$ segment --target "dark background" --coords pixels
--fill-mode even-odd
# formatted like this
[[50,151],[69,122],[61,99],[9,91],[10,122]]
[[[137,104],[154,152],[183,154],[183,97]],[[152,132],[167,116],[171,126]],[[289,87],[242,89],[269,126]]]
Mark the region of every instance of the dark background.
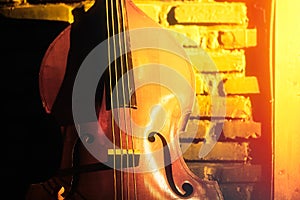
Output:
[[11,19],[0,16],[0,20],[1,76],[0,93],[1,91],[1,141],[1,178],[3,191],[1,196],[9,196],[13,199],[23,199],[30,184],[46,180],[53,175],[60,165],[60,161],[62,148],[62,140],[59,125],[51,115],[47,114],[43,108],[39,92],[39,72],[42,59],[48,47],[58,34],[66,28],[69,24],[65,22],[46,21],[42,20]]

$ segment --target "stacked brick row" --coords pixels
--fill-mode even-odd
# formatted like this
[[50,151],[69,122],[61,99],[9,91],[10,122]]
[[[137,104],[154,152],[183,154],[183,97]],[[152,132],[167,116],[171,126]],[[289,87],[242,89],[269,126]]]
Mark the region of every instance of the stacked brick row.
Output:
[[[261,174],[261,165],[251,164],[251,142],[261,136],[261,124],[254,121],[252,114],[252,106],[250,96],[254,94],[259,94],[259,88],[256,77],[246,76],[246,54],[247,48],[256,46],[256,29],[248,28],[247,8],[244,2],[223,2],[191,0],[192,1],[165,1],[135,0],[136,5],[153,19],[164,27],[168,29],[184,35],[186,37],[176,37],[185,49],[195,67],[196,81],[197,104],[190,118],[186,132],[182,133],[180,137],[181,146],[184,151],[183,156],[191,170],[201,178],[211,180],[217,180],[223,193],[225,199],[247,199],[256,198],[256,189],[259,185]],[[199,157],[199,152],[202,145],[215,140],[216,143],[212,150],[204,157]]]

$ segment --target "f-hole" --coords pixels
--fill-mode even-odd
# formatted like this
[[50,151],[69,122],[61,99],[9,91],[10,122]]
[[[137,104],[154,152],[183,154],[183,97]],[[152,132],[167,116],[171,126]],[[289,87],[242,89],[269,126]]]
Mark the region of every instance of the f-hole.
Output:
[[182,189],[186,192],[182,194],[177,188],[174,181],[173,177],[172,166],[171,157],[168,145],[166,140],[160,133],[156,132],[151,132],[148,137],[148,141],[153,142],[155,142],[155,135],[158,135],[162,142],[163,146],[164,159],[165,167],[165,171],[167,179],[168,182],[171,188],[174,193],[181,197],[186,197],[190,196],[193,192],[193,187],[192,185],[188,183],[184,183],[182,186]]

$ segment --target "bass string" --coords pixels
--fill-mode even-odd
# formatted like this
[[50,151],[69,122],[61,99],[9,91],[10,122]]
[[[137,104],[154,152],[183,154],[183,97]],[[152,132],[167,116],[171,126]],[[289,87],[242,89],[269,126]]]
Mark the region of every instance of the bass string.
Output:
[[[133,63],[130,56],[129,58],[130,50],[130,40],[128,32],[128,20],[127,15],[126,4],[125,0],[120,0],[119,7],[118,5],[118,10],[120,13],[122,23],[119,25],[121,26],[119,30],[121,40],[119,40],[124,42],[119,46],[123,48],[119,50],[122,52],[122,57],[124,54],[124,61],[126,62],[122,62],[122,70],[124,69],[123,63],[125,66],[126,78],[125,82],[122,75],[123,97],[123,102],[127,103],[128,99],[128,109],[126,109],[124,104],[124,119],[126,131],[125,137],[126,136],[127,161],[126,165],[129,173],[129,158],[131,158],[132,165],[136,164],[135,163],[134,142],[133,133],[131,122],[132,113],[131,106],[133,106],[130,92],[133,91],[130,87],[132,87],[130,81],[133,81],[133,73],[132,75],[130,69],[129,65]],[[135,168],[133,165],[132,172],[127,174],[127,185],[130,189],[130,179],[132,175],[133,180],[134,198],[137,199],[136,177]],[[133,199],[130,196],[130,190],[126,190],[128,191],[127,195],[128,199]],[[132,151],[129,153],[128,151],[129,145],[131,145]],[[127,94],[125,91],[125,84],[127,87]],[[127,120],[126,120],[129,115],[129,124]],[[133,155],[130,157],[130,153]],[[130,140],[130,144],[129,143]]]
[[[130,141],[131,142],[132,154],[133,174],[134,194],[134,198],[137,199],[137,191],[136,176],[134,164],[135,164],[135,159],[133,131],[131,123],[132,112],[131,108],[132,104],[130,90],[131,92],[130,86],[131,88],[130,79],[134,76],[130,77],[129,61],[130,63],[132,58],[128,58],[128,54],[130,50],[129,44],[130,46],[128,31],[127,33],[128,27],[128,21],[127,15],[126,4],[125,0],[120,0],[121,4],[120,9],[121,7],[122,20],[123,20],[122,24],[123,28],[122,34],[124,39],[124,43],[125,61],[127,76],[127,90],[129,94],[128,98],[129,104],[129,109],[128,107],[129,112],[129,116],[130,122],[129,122],[126,136],[127,148],[129,145],[129,139],[128,132],[129,134],[130,133],[131,140]],[[127,164],[129,161],[129,156],[127,156]]]
[[[132,133],[132,128],[131,123],[127,123],[127,118],[128,114],[131,120],[131,114],[132,113],[127,113],[127,109],[131,112],[131,104],[132,106],[131,98],[129,93],[130,89],[130,84],[129,82],[131,77],[129,76],[130,72],[129,69],[129,65],[130,61],[128,57],[128,53],[129,38],[126,34],[127,28],[127,19],[126,6],[124,0],[119,0],[121,1],[117,1],[116,10],[117,12],[118,28],[119,50],[120,54],[121,76],[123,104],[123,108],[122,112],[125,131],[125,142],[126,152],[125,150],[126,156],[126,170],[128,170],[130,165],[129,162],[130,154],[131,152],[128,151],[129,147],[129,134]],[[127,199],[132,199],[130,196],[130,181],[131,175],[133,175],[134,183],[134,197],[137,198],[136,191],[136,180],[135,173],[130,173],[132,174],[127,173]],[[134,148],[132,134],[131,135],[132,159],[132,163],[134,164]],[[120,145],[123,147],[123,140]],[[127,87],[125,90],[125,85],[127,85]],[[127,88],[128,93],[125,92]],[[121,154],[123,157],[123,150]],[[122,168],[123,173],[125,169]],[[124,80],[124,79],[126,79],[126,84]],[[129,101],[127,106],[127,100]],[[125,66],[125,72],[124,69],[124,64]],[[121,161],[122,165],[124,165]],[[133,169],[134,171],[134,166]]]
[[[120,179],[121,199],[124,199],[124,185],[123,183],[125,182],[124,175],[123,150],[123,143],[122,128],[124,128],[125,126],[125,132],[127,132],[126,127],[126,122],[124,127],[121,118],[122,117],[124,117],[123,120],[127,120],[124,114],[125,102],[124,76],[122,75],[124,74],[123,67],[123,62],[124,62],[122,54],[123,54],[122,41],[123,41],[121,36],[122,28],[121,24],[122,22],[120,18],[122,17],[119,9],[120,5],[118,0],[114,5],[113,0],[112,0],[111,5],[112,9],[112,27],[115,27],[115,18],[117,22],[117,31],[113,32],[113,38],[117,37],[117,42],[114,43],[114,47],[115,47],[114,51],[115,58],[114,56],[115,70],[115,91],[117,102],[117,107],[116,112],[119,128],[119,134],[120,162]],[[120,106],[120,98],[123,98],[123,101]],[[120,65],[120,71],[118,71],[118,62]],[[121,82],[119,82],[118,77],[119,79],[118,73],[120,76]],[[123,110],[122,111],[120,110],[121,106],[123,106]],[[127,151],[125,152],[128,152],[128,147],[126,146]],[[116,14],[114,13],[114,10],[116,10]],[[121,88],[119,87],[120,85],[119,83],[121,83]],[[127,186],[127,192],[128,190],[129,186],[128,188]]]
[[[123,18],[122,14],[123,14],[120,9],[121,5],[119,1],[116,1],[117,21],[118,30],[119,54],[120,58],[121,82],[121,86],[122,86],[121,90],[123,101],[123,109],[120,114],[121,114],[122,112],[123,116],[124,127],[123,124],[118,124],[123,128],[125,128],[125,135],[126,159],[126,169],[127,169],[129,165],[128,160],[128,136],[127,138],[128,129],[126,123],[125,105],[126,103],[125,91],[124,84],[125,84],[124,79],[124,66],[123,66],[126,59],[124,59],[123,55],[125,48],[124,46],[125,38],[122,38],[123,34],[122,34],[124,30],[122,25],[123,23]],[[123,168],[123,142],[122,131],[120,128],[120,138],[121,158],[121,173],[123,174],[124,169]],[[129,177],[127,174],[127,181],[126,179],[127,185],[127,199],[130,199],[129,190]],[[119,90],[119,87],[115,88]],[[123,198],[123,193],[122,195],[122,200]],[[123,185],[120,186],[123,188]]]
[[[127,19],[125,8],[125,3],[121,0],[121,2],[117,1],[115,5],[113,0],[110,1],[110,6],[108,0],[106,0],[107,23],[108,37],[108,51],[109,65],[110,91],[111,99],[110,97],[112,114],[111,118],[112,124],[112,133],[114,148],[114,188],[115,200],[118,197],[117,192],[118,192],[117,187],[116,160],[116,156],[117,152],[116,147],[116,140],[115,119],[117,119],[118,124],[121,125],[121,117],[119,112],[114,112],[114,108],[120,108],[120,93],[123,100],[123,118],[125,130],[126,162],[126,170],[129,166],[129,158],[128,149],[129,145],[128,126],[126,122],[126,99],[124,75],[124,61],[127,73],[129,70],[129,59],[127,55],[127,50],[128,44],[127,45],[126,24],[124,19]],[[123,130],[119,129],[120,156],[120,165],[121,171],[120,175],[121,193],[121,198],[124,199],[124,189],[122,183],[124,182],[123,165],[123,142],[122,131]],[[113,77],[117,83],[118,76],[118,67],[117,56],[120,55],[121,82],[122,87],[120,92],[117,84],[116,83],[115,91],[113,91]],[[127,199],[131,199],[130,196],[130,178],[128,173],[127,175]],[[135,173],[133,173],[134,179],[134,195],[136,199],[136,180]],[[131,99],[132,98],[128,97],[129,103],[130,117],[131,115]],[[130,91],[129,76],[127,79],[127,90]],[[132,162],[134,165],[134,153],[134,149],[132,149]],[[111,61],[114,61],[114,75],[112,70]],[[116,106],[114,103],[114,92],[116,96]],[[115,29],[115,19],[117,22],[117,32]],[[133,140],[131,137],[131,144],[134,148]],[[116,36],[118,33],[118,42],[116,42]],[[122,56],[125,51],[125,58]],[[113,49],[111,49],[111,43],[112,43]],[[112,59],[111,55],[113,53],[113,59]],[[112,42],[110,40],[112,35]],[[116,49],[118,45],[119,49]],[[130,124],[130,130],[132,127]],[[116,9],[116,14],[114,13]],[[109,15],[111,17],[109,20]]]
[[[112,91],[113,86],[110,85],[111,90],[112,118],[112,123],[117,117],[117,122],[119,126],[123,127],[121,124],[121,119],[120,112],[119,108],[121,108],[120,103],[120,98],[123,97],[123,117],[124,122],[126,121],[126,117],[124,112],[126,100],[125,99],[124,76],[123,77],[124,71],[123,72],[124,66],[123,67],[124,62],[122,55],[123,51],[122,47],[124,39],[121,38],[122,27],[120,19],[122,17],[119,9],[120,5],[118,1],[115,2],[111,0],[110,4],[111,8],[111,22],[113,41],[113,49],[114,73],[115,71],[114,77],[112,77],[112,69],[110,72],[111,78],[114,78],[116,86],[114,91]],[[122,130],[123,129],[119,128],[119,145],[120,151],[118,154],[117,158],[121,157],[120,158],[120,170],[121,168],[120,177],[120,187],[121,199],[124,199],[124,189],[123,185],[124,181],[124,171],[123,166],[124,168],[123,157],[124,152],[123,149],[123,143]],[[114,146],[114,169],[116,166],[116,146]],[[120,74],[121,80],[121,84],[122,88],[120,90],[117,83],[119,76]],[[116,112],[114,112],[114,100],[114,96],[116,100]],[[129,186],[128,184],[127,190],[127,196],[129,196]],[[118,61],[120,61],[120,68],[120,72],[118,69]],[[126,146],[127,159],[128,157],[128,146]],[[113,144],[116,145],[116,138]],[[120,60],[118,60],[118,55],[120,55]],[[114,29],[117,25],[117,30]],[[115,134],[115,128],[114,130],[114,136]],[[125,128],[127,128],[125,123]],[[117,21],[117,24],[114,22]],[[118,35],[118,38],[115,37]],[[116,14],[114,13],[116,10]],[[129,184],[128,180],[127,183]],[[118,40],[118,42],[115,41]],[[115,91],[115,97],[114,93]],[[128,168],[128,162],[127,165]],[[117,191],[117,189],[114,190]]]
[[[110,21],[112,21],[112,19],[110,19],[109,0],[106,0],[106,16],[107,34],[107,44],[108,62],[109,77],[110,91],[109,90],[111,96],[112,94],[112,75],[111,56],[111,40],[110,36],[111,34],[110,25]],[[114,195],[114,199],[117,200],[117,188],[116,162],[115,163],[116,157],[116,149],[114,144],[113,146],[114,153],[113,156],[114,158],[113,169]],[[117,143],[116,142],[116,139],[114,125],[114,121],[113,112],[110,113],[112,113],[111,120],[111,128],[113,144]],[[112,111],[114,107],[112,98],[110,98],[111,108]]]

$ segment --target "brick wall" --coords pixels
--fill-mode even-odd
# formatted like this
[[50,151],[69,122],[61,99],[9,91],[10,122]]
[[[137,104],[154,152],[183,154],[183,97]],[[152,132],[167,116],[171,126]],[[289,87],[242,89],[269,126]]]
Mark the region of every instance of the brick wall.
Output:
[[[181,135],[181,146],[185,151],[183,155],[190,169],[201,178],[218,181],[225,199],[263,199],[261,188],[262,165],[252,162],[253,156],[251,152],[251,143],[261,137],[261,123],[253,119],[251,96],[260,93],[258,81],[255,76],[246,76],[247,67],[246,54],[248,48],[257,46],[257,28],[249,28],[249,21],[246,2],[206,1],[149,1],[135,0],[139,8],[164,27],[182,34],[191,40],[180,40],[196,69],[196,75],[197,79],[196,86],[199,108],[193,112],[186,132]],[[211,141],[221,126],[222,128],[221,135],[211,152],[201,159],[198,155],[201,147],[206,141]],[[203,60],[203,49],[217,67],[207,67]],[[223,89],[219,89],[215,93],[210,87],[209,81],[218,86],[223,84]],[[226,111],[222,113],[212,113],[213,109],[226,106]]]

